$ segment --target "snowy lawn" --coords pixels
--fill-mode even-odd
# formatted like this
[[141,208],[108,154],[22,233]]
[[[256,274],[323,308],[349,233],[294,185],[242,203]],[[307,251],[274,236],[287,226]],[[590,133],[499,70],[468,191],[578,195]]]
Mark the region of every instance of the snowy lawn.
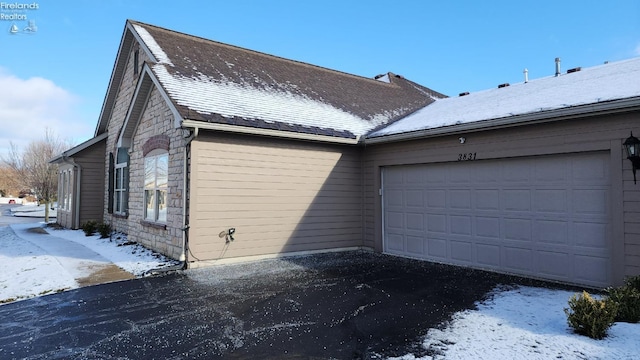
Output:
[[[99,258],[106,264],[110,262],[124,270],[138,277],[145,276],[149,270],[165,268],[179,264],[178,262],[151,251],[136,243],[129,242],[124,234],[116,234],[110,239],[100,239],[99,235],[87,236],[80,230],[57,230],[51,227],[45,227],[44,223],[14,224],[10,227],[0,227],[0,304],[72,289],[80,287],[77,280],[67,269],[78,264],[78,272],[82,272],[83,259],[79,259],[72,256],[61,256],[65,251],[64,246],[68,247],[69,241],[82,245]],[[59,251],[54,254],[27,240],[29,238],[46,236],[46,233],[29,232],[19,231],[36,227],[60,239]]]
[[401,360],[472,359],[640,359],[640,324],[616,323],[609,329],[607,338],[600,340],[594,340],[585,336],[574,334],[567,324],[567,319],[563,309],[568,307],[568,300],[575,292],[529,287],[519,287],[514,289],[496,289],[489,300],[479,303],[477,310],[468,310],[455,314],[451,322],[441,329],[430,329],[423,343],[429,355],[424,357],[416,357],[411,354],[396,359]]

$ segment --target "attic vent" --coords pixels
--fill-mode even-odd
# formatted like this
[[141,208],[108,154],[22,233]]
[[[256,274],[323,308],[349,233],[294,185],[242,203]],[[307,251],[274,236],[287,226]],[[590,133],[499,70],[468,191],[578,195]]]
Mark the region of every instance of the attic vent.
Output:
[[577,67],[575,68],[569,69],[567,70],[567,74],[568,74],[581,71],[581,67]]
[[508,83],[504,83],[499,85],[498,84],[498,88],[502,88],[510,86],[510,84]]
[[459,93],[459,95],[460,97],[465,96],[471,94],[468,92],[461,92],[463,93]]

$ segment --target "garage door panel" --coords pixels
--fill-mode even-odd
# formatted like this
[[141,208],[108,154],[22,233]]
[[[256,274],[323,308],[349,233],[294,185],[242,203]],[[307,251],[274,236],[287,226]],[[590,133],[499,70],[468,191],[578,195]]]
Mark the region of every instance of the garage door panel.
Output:
[[531,211],[531,190],[527,189],[504,189],[501,195],[503,206],[505,211]]
[[427,243],[427,255],[430,257],[439,261],[445,261],[446,263],[447,257],[447,245],[448,241],[445,239],[432,238],[428,238]]
[[455,235],[472,235],[472,217],[468,215],[452,215],[448,218],[450,218],[450,232]]
[[404,214],[401,212],[397,212],[389,211],[386,216],[385,223],[388,228],[397,230],[402,231],[404,230]]
[[422,257],[425,254],[424,249],[424,239],[421,235],[420,237],[414,236],[407,236],[407,242],[406,246],[407,250],[408,253],[414,256]]
[[541,243],[556,244],[562,244],[566,245],[569,241],[569,225],[567,221],[557,220],[536,220],[535,224],[535,228],[536,240]]
[[450,243],[450,249],[451,259],[455,260],[459,262],[471,263],[473,259],[473,244],[470,242],[451,240]]
[[467,209],[465,210],[471,209],[471,190],[449,190],[449,204],[451,209]]
[[606,215],[606,205],[608,202],[608,193],[606,189],[597,189],[589,190],[586,189],[582,190],[574,190],[572,195],[575,213],[580,214],[585,214]]
[[532,238],[532,221],[529,219],[518,219],[506,218],[503,219],[504,227],[504,238],[507,240],[515,240],[531,242]]
[[403,207],[404,205],[403,198],[404,198],[403,194],[403,190],[397,190],[390,189],[392,190],[389,190],[386,197],[385,198],[386,202],[385,206],[389,207],[394,206],[399,207]]
[[500,189],[480,189],[475,191],[475,208],[479,210],[491,210],[500,211]]
[[539,189],[534,191],[534,196],[536,207],[536,211],[542,213],[567,213],[567,190],[563,189]]
[[557,251],[537,251],[538,272],[556,280],[567,281],[571,280],[572,259],[569,253]]
[[596,223],[574,222],[572,225],[574,236],[574,245],[582,247],[604,249],[608,248],[607,239],[608,228],[607,224],[599,223],[601,224]]
[[401,234],[396,234],[390,233],[387,238],[388,238],[386,242],[386,250],[393,251],[402,252],[405,250],[404,245],[404,236]]
[[442,189],[437,189],[435,190],[426,190],[426,204],[429,209],[445,209],[447,205],[446,198],[447,198],[446,194],[446,190]]
[[447,232],[447,228],[446,215],[442,214],[426,214],[427,224],[427,232],[446,234]]
[[407,190],[405,193],[406,203],[407,207],[413,207],[422,208],[424,207],[423,190],[419,189],[417,190]]
[[598,283],[607,282],[609,270],[608,272],[609,265],[607,261],[601,257],[581,255],[576,255],[574,259],[575,265],[575,277],[580,280],[586,283]]
[[488,237],[498,239],[500,238],[500,219],[496,217],[489,217],[475,216],[475,223],[476,235],[480,237]]
[[409,231],[423,231],[424,229],[424,217],[422,213],[407,213],[406,216],[406,229]]
[[476,245],[476,251],[477,261],[482,267],[500,268],[501,264],[501,250],[499,245],[478,243]]
[[534,181],[541,183],[550,183],[565,182],[569,180],[569,173],[568,168],[570,168],[569,160],[565,158],[557,158],[552,161],[545,161],[545,158],[538,158],[534,160],[534,170],[535,168]]
[[522,274],[534,274],[533,263],[533,253],[532,249],[515,247],[503,246],[503,267],[514,272]]
[[593,286],[610,286],[611,249],[609,154],[603,152],[511,159],[404,166],[385,168],[383,180],[385,215],[384,244],[387,252],[434,261],[463,265]]

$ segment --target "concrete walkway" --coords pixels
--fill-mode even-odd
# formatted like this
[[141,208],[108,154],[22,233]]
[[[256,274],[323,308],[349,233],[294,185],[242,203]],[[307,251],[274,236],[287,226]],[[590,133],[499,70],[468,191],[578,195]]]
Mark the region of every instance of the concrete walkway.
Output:
[[99,254],[76,242],[51,235],[42,228],[41,224],[15,224],[10,226],[18,237],[44,251],[55,258],[59,264],[61,270],[67,273],[77,281],[80,286],[86,286],[135,278],[134,275],[121,269]]

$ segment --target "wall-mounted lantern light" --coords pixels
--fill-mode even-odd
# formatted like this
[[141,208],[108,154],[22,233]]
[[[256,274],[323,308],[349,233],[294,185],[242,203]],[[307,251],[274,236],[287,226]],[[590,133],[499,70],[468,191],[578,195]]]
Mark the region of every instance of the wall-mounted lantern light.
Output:
[[636,170],[640,168],[640,140],[632,135],[631,131],[631,136],[625,140],[624,144],[628,157],[627,157],[632,163],[632,168],[634,180],[634,184],[636,184]]

